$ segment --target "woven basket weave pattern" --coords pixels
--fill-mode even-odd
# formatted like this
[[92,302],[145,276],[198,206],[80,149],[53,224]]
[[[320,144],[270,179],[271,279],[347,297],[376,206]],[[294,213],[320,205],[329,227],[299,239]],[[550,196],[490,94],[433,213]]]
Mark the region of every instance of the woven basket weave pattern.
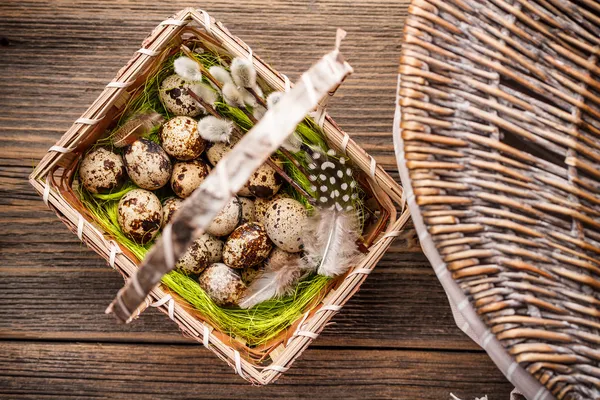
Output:
[[559,399],[600,399],[600,170],[600,67],[596,66],[600,42],[600,3],[590,0],[571,1],[555,0],[525,1],[414,0],[409,10],[400,68],[401,128],[404,154],[417,205],[438,253],[482,320],[515,360]]

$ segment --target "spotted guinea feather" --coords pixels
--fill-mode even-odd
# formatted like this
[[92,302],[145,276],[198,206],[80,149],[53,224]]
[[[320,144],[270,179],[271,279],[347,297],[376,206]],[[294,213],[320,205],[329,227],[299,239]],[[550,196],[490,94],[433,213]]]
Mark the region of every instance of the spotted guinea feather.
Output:
[[349,164],[348,159],[342,156],[337,158],[334,151],[330,150],[326,153],[319,150],[308,151],[308,163],[309,177],[317,202],[314,213],[308,220],[303,230],[303,238],[305,257],[308,264],[314,266],[319,274],[327,276],[336,276],[345,273],[352,265],[358,254],[356,243],[360,236],[358,225],[358,218],[354,207],[354,203],[358,197],[356,183],[353,177],[353,170]]

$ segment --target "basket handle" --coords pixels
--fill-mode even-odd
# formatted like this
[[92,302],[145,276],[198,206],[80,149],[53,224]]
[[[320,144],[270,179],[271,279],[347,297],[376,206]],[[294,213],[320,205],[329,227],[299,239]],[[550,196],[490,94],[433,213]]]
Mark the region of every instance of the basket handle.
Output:
[[105,312],[113,313],[120,322],[126,322],[164,275],[174,268],[176,260],[180,258],[195,239],[203,233],[217,214],[243,186],[254,172],[283,142],[308,113],[316,107],[320,99],[339,84],[348,75],[353,71],[351,67],[342,57],[336,44],[336,49],[327,54],[307,71],[293,89],[286,93],[276,105],[266,113],[260,121],[221,160],[191,196],[184,201],[181,207],[175,214],[171,223],[164,228],[161,236],[142,262],[141,266],[121,290]]

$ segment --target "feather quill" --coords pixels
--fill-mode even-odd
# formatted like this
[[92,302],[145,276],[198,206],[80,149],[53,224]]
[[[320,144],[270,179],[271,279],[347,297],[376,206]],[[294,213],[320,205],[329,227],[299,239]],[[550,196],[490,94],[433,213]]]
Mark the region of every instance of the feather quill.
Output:
[[330,150],[326,153],[319,150],[314,150],[309,153],[309,179],[312,183],[312,191],[316,193],[317,203],[314,214],[307,220],[303,230],[303,238],[305,257],[306,262],[317,270],[318,274],[332,277],[344,274],[352,265],[359,253],[356,244],[360,236],[357,217],[354,202],[358,197],[356,182],[353,177],[352,169],[348,164],[348,160],[344,157],[337,158],[334,151]]
[[202,80],[202,74],[200,70],[199,66],[197,62],[188,57],[183,56],[178,58],[174,61],[174,69],[175,73],[185,80],[194,82]]
[[131,117],[120,127],[112,134],[113,144],[116,147],[120,148],[132,143],[141,137],[146,135],[155,127],[160,125],[165,121],[162,115],[152,110],[147,112],[136,114]]
[[307,269],[303,259],[298,254],[288,253],[280,249],[276,249],[268,260],[264,271],[250,285],[238,305],[242,308],[246,309],[268,300],[291,294],[298,281],[306,274]]

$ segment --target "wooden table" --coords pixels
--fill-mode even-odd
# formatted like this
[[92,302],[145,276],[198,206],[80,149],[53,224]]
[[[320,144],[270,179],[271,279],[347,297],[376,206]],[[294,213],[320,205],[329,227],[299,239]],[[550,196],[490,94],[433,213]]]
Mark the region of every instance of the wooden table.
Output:
[[0,8],[0,336],[0,398],[34,398],[101,397],[134,398],[349,398],[448,399],[451,392],[466,400],[486,394],[492,399],[507,399],[511,387],[487,356],[456,328],[444,293],[423,255],[413,246],[408,249],[402,240],[393,246],[358,294],[285,376],[268,388],[251,387],[209,351],[182,336],[174,324],[155,310],[149,310],[132,325],[120,326],[102,312],[123,283],[120,276],[77,240],[47,209],[26,181],[36,162],[88,106],[156,24],[184,6],[203,7],[251,45],[256,53],[293,79],[333,45],[336,26],[349,31],[342,50],[356,71],[336,94],[329,113],[397,179],[391,134],[398,59],[407,0],[312,1],[256,0],[230,2],[86,1],[74,5],[67,1],[1,1]]

